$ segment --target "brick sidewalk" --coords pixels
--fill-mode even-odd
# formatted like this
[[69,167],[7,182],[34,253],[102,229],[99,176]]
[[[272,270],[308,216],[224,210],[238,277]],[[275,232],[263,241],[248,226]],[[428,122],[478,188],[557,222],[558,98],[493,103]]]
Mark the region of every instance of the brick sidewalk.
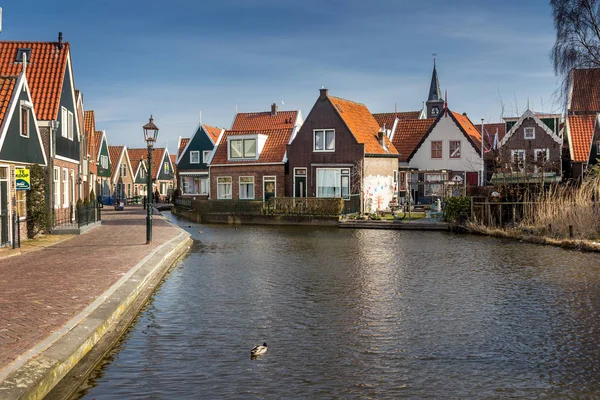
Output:
[[101,295],[154,249],[179,233],[177,229],[156,214],[153,218],[153,245],[145,245],[145,212],[141,207],[130,206],[124,211],[118,212],[104,208],[102,215],[102,226],[84,234],[37,251],[0,259],[0,370],[65,324]]

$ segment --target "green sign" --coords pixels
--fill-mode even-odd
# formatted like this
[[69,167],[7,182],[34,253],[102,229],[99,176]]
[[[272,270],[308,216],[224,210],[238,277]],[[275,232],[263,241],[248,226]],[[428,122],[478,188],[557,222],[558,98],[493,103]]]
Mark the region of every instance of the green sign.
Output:
[[30,170],[25,168],[16,168],[15,171],[16,190],[30,190]]

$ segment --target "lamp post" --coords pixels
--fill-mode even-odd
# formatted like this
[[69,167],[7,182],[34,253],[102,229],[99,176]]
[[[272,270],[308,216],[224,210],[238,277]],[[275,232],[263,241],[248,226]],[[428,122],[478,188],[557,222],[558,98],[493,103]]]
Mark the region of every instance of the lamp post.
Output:
[[152,114],[148,123],[143,126],[144,138],[147,144],[148,152],[148,165],[147,188],[147,195],[148,199],[147,204],[146,233],[146,244],[151,244],[152,240],[152,214],[153,206],[152,208],[153,201],[152,194],[152,155],[153,147],[157,139],[159,129],[153,122]]

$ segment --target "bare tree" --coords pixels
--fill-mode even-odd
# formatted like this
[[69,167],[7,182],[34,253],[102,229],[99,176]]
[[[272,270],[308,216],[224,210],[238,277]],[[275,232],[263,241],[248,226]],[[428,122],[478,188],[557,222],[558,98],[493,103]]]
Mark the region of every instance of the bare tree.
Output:
[[563,78],[560,92],[564,105],[568,97],[570,81],[569,75],[573,68],[589,68],[600,67],[600,0],[550,0],[556,32],[556,40],[551,53],[551,57],[555,73]]

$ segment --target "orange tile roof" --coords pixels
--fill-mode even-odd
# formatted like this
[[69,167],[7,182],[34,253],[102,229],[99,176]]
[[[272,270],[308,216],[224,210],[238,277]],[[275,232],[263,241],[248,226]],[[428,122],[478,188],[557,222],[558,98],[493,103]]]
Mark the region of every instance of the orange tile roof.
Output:
[[396,128],[392,141],[399,153],[399,161],[406,162],[412,155],[421,141],[427,133],[436,119],[409,119],[407,120],[400,120]]
[[183,151],[187,145],[190,140],[190,138],[181,138],[180,140],[179,147],[177,155],[180,158]]
[[27,67],[27,79],[31,93],[33,103],[38,120],[45,121],[57,119],[59,104],[67,61],[67,57],[70,47],[68,42],[62,42],[62,49],[59,49],[57,42],[20,42],[2,41],[0,45],[0,75],[18,75],[22,70],[22,64],[14,62],[19,48],[30,48],[31,52]]
[[176,159],[176,155],[169,155],[169,157],[173,166],[173,174],[176,174],[177,172],[177,166]]
[[333,96],[327,96],[340,116],[356,139],[358,143],[364,144],[364,148],[365,154],[397,154],[397,151],[393,144],[385,136],[386,146],[390,151],[386,151],[378,141],[378,133],[380,129],[379,125],[373,116],[365,105]]
[[[286,129],[260,130],[261,131],[250,130],[238,131],[226,130],[217,149],[211,162],[212,165],[218,165],[225,164],[234,165],[240,163],[279,163],[283,162],[288,143],[294,128],[290,127]],[[227,151],[228,137],[232,136],[241,135],[256,134],[267,135],[267,139],[261,152],[257,160],[251,160],[229,161]]]
[[204,127],[213,142],[213,144],[217,144],[216,143],[220,134],[222,130],[221,128],[218,128],[203,124]]
[[108,148],[109,153],[111,162],[110,165],[111,173],[111,177],[114,178],[115,172],[119,167],[120,169],[120,165],[117,165],[119,161],[120,156],[124,146],[113,146],[109,145]]
[[481,154],[481,133],[475,128],[473,124],[467,116],[456,112],[450,111],[457,123],[463,130],[467,135],[468,138],[479,154]]
[[147,156],[147,149],[141,148],[131,149],[133,148],[127,148],[127,150],[134,174],[137,172],[139,164],[144,160],[146,160]]
[[3,122],[9,107],[13,94],[15,87],[16,81],[16,77],[1,77],[0,80],[0,126]]
[[89,135],[92,133],[96,132],[95,125],[95,118],[94,111],[92,110],[87,110],[85,111],[84,112],[84,129],[86,134]]
[[254,130],[277,129],[284,129],[293,127],[299,111],[278,111],[276,115],[272,116],[270,111],[266,112],[237,113],[233,124],[230,130]]
[[600,68],[595,68],[591,69],[577,69],[573,70],[572,95],[570,106],[570,111],[575,112],[579,112],[600,111]]
[[[163,160],[166,148],[154,148],[152,156],[152,175],[153,179],[156,179],[160,170],[161,165],[160,164]],[[133,153],[137,159],[139,155],[139,157],[147,162],[148,156],[147,158],[148,152],[147,148],[135,148],[130,150],[134,152],[130,152],[130,159],[132,156]]]
[[596,115],[568,115],[569,135],[569,144],[571,148],[571,156],[573,162],[578,162],[587,163],[589,159],[591,145],[593,138]]
[[103,131],[95,131],[94,137],[93,139],[95,144],[96,154],[93,155],[95,161],[98,162],[101,160],[96,160],[96,158],[98,155],[100,151],[100,147],[102,143]]
[[382,113],[374,113],[373,116],[381,128],[385,126],[386,129],[392,129],[395,119],[404,120],[409,119],[414,120],[419,118],[420,111],[410,111],[406,112],[402,112]]

